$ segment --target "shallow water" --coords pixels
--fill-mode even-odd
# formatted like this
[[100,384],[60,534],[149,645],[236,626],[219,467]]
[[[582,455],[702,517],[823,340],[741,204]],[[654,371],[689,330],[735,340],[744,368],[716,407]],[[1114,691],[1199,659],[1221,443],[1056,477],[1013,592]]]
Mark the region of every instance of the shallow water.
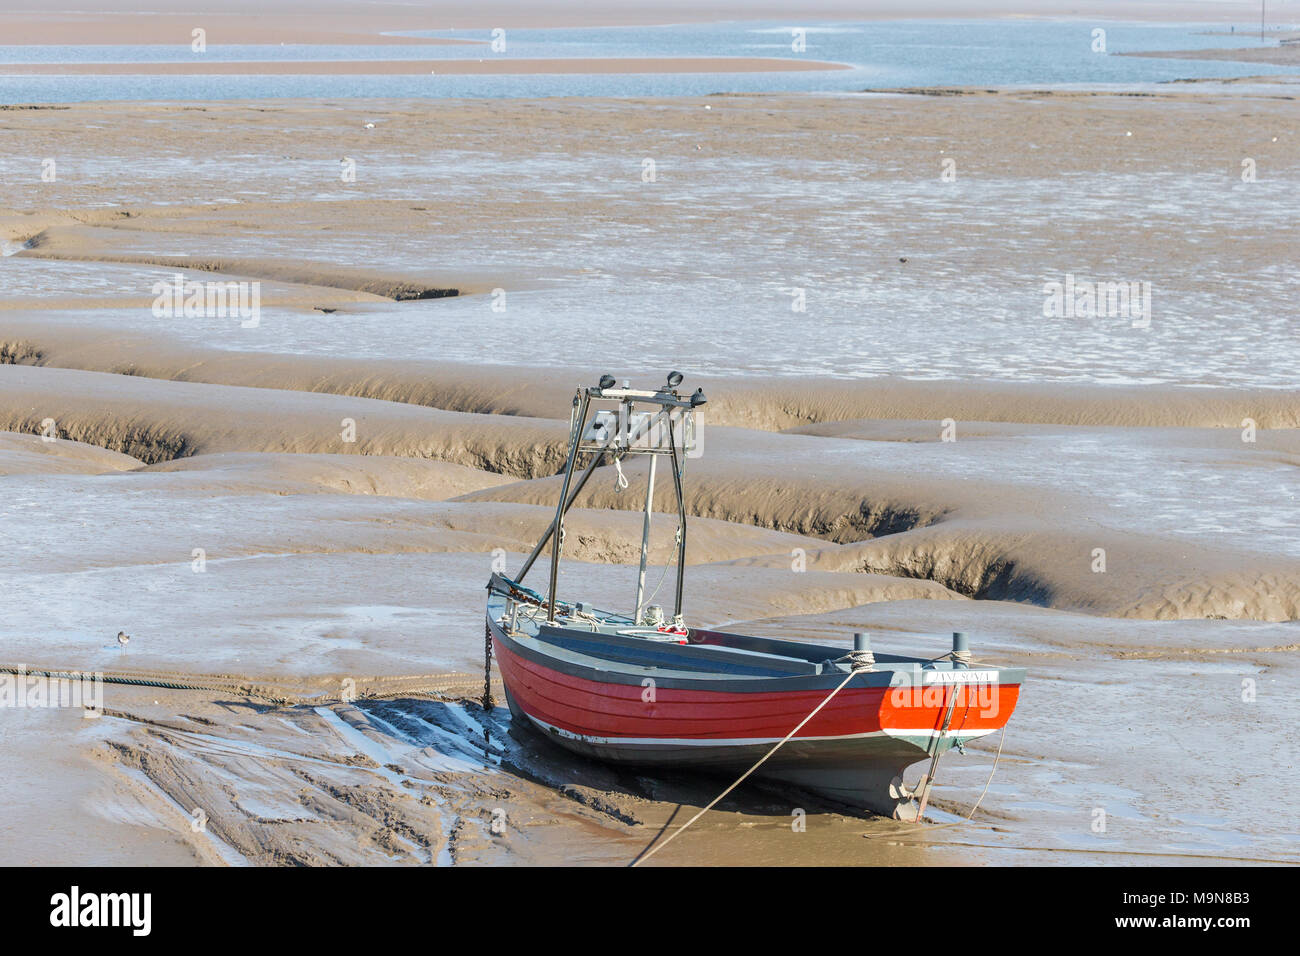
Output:
[[[592,359],[613,366],[661,365],[716,375],[900,376],[921,379],[1293,387],[1300,348],[1294,332],[1300,274],[1287,259],[1235,253],[1285,234],[1300,217],[1300,194],[1283,178],[1244,186],[1215,173],[1101,171],[1045,181],[1004,175],[945,184],[911,171],[903,181],[865,178],[862,167],[809,159],[745,169],[723,161],[692,162],[688,174],[667,163],[659,183],[643,186],[628,156],[604,155],[575,159],[453,155],[373,163],[351,193],[320,193],[320,171],[302,162],[268,170],[250,156],[205,165],[162,155],[149,172],[130,174],[120,189],[123,204],[146,201],[155,180],[185,184],[171,202],[211,202],[232,192],[252,201],[266,191],[320,202],[335,198],[450,202],[510,187],[540,205],[514,222],[494,220],[414,231],[397,244],[321,234],[272,237],[248,233],[148,238],[133,252],[166,255],[258,255],[316,259],[386,270],[498,273],[506,295],[500,311],[489,296],[419,301],[323,314],[265,307],[256,330],[224,318],[156,319],[146,308],[76,311],[63,319],[178,336],[196,344],[242,350],[518,364],[570,366]],[[149,295],[154,282],[171,280],[166,268],[47,262],[12,255],[0,261],[0,281],[12,296]],[[1139,316],[1044,317],[1045,285],[1069,276],[1082,280],[1150,283],[1150,325]],[[663,218],[644,220],[644,189],[657,189]],[[589,202],[614,214],[589,218],[559,211]]]
[[1119,429],[1053,428],[1032,436],[1012,439],[962,439],[963,425],[957,425],[958,453],[955,444],[937,441],[941,427],[936,421],[932,443],[863,442],[861,450],[842,444],[823,452],[828,461],[860,461],[864,467],[897,469],[897,473],[1023,484],[1027,494],[1037,487],[1079,494],[1097,505],[1098,525],[1162,535],[1173,535],[1230,548],[1300,556],[1300,490],[1295,482],[1295,459],[1242,442],[1240,449],[1208,450],[1202,445],[1205,433],[1198,430],[1181,439],[1161,430],[1134,428]]
[[[488,58],[754,56],[850,63],[854,69],[834,72],[700,75],[498,76],[80,76],[0,77],[0,102],[298,97],[465,97],[706,95],[715,92],[844,91],[922,86],[1081,86],[1155,84],[1185,78],[1232,77],[1285,74],[1285,68],[1260,64],[1123,57],[1093,52],[1093,29],[1105,29],[1107,53],[1259,46],[1246,23],[1238,24],[1239,37],[1206,33],[1228,29],[1224,24],[1139,24],[1099,20],[926,20],[859,23],[737,22],[662,26],[507,30],[505,52],[492,52],[490,31],[432,31],[422,35],[477,40],[483,45],[210,46],[202,56],[211,61],[484,59]],[[186,46],[81,46],[25,48],[0,46],[0,71],[5,63],[70,62],[190,62],[197,56]],[[793,28],[804,29],[805,51],[792,51]]]

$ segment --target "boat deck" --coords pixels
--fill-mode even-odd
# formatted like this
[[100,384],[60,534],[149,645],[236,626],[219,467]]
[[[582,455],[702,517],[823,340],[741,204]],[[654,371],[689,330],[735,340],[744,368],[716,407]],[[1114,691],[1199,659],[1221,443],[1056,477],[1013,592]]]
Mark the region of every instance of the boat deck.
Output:
[[[685,636],[636,625],[629,618],[588,608],[557,614],[556,623],[548,624],[540,614],[518,613],[511,624],[508,598],[495,592],[488,598],[488,615],[515,640],[579,668],[648,675],[660,679],[703,679],[754,680],[842,677],[850,671],[847,647],[765,638],[691,627]],[[861,683],[918,684],[939,678],[938,672],[964,671],[950,678],[977,677],[1014,679],[1014,675],[981,666],[975,671],[959,666],[947,657],[931,659],[876,653],[874,668],[861,674]]]

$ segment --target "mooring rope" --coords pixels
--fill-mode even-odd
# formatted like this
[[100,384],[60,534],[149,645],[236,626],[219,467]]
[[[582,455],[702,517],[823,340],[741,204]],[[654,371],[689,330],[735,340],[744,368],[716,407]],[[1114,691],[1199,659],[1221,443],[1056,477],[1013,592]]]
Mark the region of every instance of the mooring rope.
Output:
[[923,819],[933,782],[942,753],[942,746],[943,737],[948,733],[956,704],[956,700],[960,689],[954,684],[951,698],[945,708],[943,721],[935,741],[935,751],[929,770],[923,779],[921,798],[917,816],[918,820]]
[[843,689],[855,675],[865,668],[854,667],[839,685],[792,730],[757,762],[693,817],[661,843],[654,845],[631,862],[630,866],[634,867],[648,859],[682,833],[731,792],[772,756],[801,729]]
[[966,822],[970,820],[982,802],[990,787],[999,762],[1002,751],[1008,725],[1004,724],[1000,737],[998,746],[990,773],[985,785],[979,797],[965,818]]
[[392,689],[372,690],[348,698],[336,693],[326,693],[247,676],[178,674],[162,672],[108,672],[29,667],[0,663],[0,674],[48,680],[81,681],[90,680],[102,683],[176,690],[193,690],[234,694],[243,697],[265,700],[278,704],[349,702],[355,700],[388,699],[415,694],[460,696],[475,687],[477,675],[463,672],[449,672],[444,674],[379,676],[373,679],[376,684]]
[[[711,809],[763,764],[782,746],[787,742],[845,687],[855,674],[867,668],[856,665],[840,684],[784,738],[780,741],[756,763],[685,824],[660,843],[654,844],[630,863],[629,867],[635,867],[648,859],[678,836]],[[970,821],[986,796],[998,767],[1008,727],[1004,724],[990,774],[979,797],[963,819],[941,824],[918,826],[888,833],[872,834],[862,834],[866,837],[895,837],[922,830],[929,831],[962,825]]]
[[997,769],[1005,740],[1008,725],[1004,724],[993,764],[983,789],[979,797],[963,819],[940,824],[924,825],[915,826],[885,833],[872,833],[862,834],[867,838],[892,838],[914,832],[925,831],[929,832],[940,829],[963,825],[971,820],[981,804],[989,789]]

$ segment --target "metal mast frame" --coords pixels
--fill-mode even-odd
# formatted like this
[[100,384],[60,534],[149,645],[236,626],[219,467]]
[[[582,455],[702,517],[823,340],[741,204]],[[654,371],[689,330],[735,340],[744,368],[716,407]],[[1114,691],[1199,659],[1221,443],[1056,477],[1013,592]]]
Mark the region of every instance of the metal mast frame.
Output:
[[[676,591],[673,622],[681,623],[686,545],[686,514],[682,484],[682,462],[676,443],[678,428],[682,429],[683,451],[686,450],[688,416],[706,401],[701,390],[684,399],[674,390],[681,377],[675,373],[669,380],[671,384],[655,391],[613,387],[612,379],[605,377],[599,387],[580,387],[575,393],[561,490],[554,518],[513,580],[521,583],[549,542],[551,549],[547,602],[547,622],[553,624],[556,618],[558,573],[563,549],[564,519],[599,464],[609,454],[617,461],[630,454],[669,455],[672,464],[674,493],[678,512]],[[609,434],[602,439],[584,440],[593,401],[617,401],[617,428],[604,428]],[[641,604],[649,545],[652,485],[647,491],[637,594],[636,621],[640,624]],[[661,423],[667,429],[668,447],[638,447],[636,443]],[[632,424],[637,405],[658,407],[658,411],[647,417],[643,412],[634,428]],[[585,452],[592,455],[585,468],[574,482],[579,455]]]

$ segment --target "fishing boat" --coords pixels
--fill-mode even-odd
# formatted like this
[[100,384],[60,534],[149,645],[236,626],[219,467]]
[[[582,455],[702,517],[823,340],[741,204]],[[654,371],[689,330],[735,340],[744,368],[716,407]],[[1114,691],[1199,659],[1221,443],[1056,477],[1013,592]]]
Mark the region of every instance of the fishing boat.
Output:
[[[488,586],[484,653],[497,659],[512,720],[533,727],[565,749],[602,761],[630,766],[733,774],[750,769],[767,784],[811,793],[838,805],[908,820],[922,819],[940,755],[1004,728],[1017,702],[1024,670],[975,663],[965,634],[954,634],[952,648],[931,659],[874,653],[868,634],[854,634],[852,647],[746,635],[688,625],[682,612],[687,540],[683,480],[686,461],[700,453],[702,390],[680,394],[681,374],[673,371],[659,390],[637,390],[605,374],[595,387],[579,387],[573,399],[567,454],[554,519],[517,574],[492,573]],[[558,573],[563,554],[565,516],[599,465],[612,462],[623,479],[621,462],[633,455],[649,456],[640,562],[633,611],[612,612],[557,595]],[[662,458],[670,468],[676,506],[676,587],[671,618],[645,595],[656,468]],[[522,582],[549,546],[549,579],[545,595]],[[928,759],[928,771],[911,787],[903,781],[906,769]]]

